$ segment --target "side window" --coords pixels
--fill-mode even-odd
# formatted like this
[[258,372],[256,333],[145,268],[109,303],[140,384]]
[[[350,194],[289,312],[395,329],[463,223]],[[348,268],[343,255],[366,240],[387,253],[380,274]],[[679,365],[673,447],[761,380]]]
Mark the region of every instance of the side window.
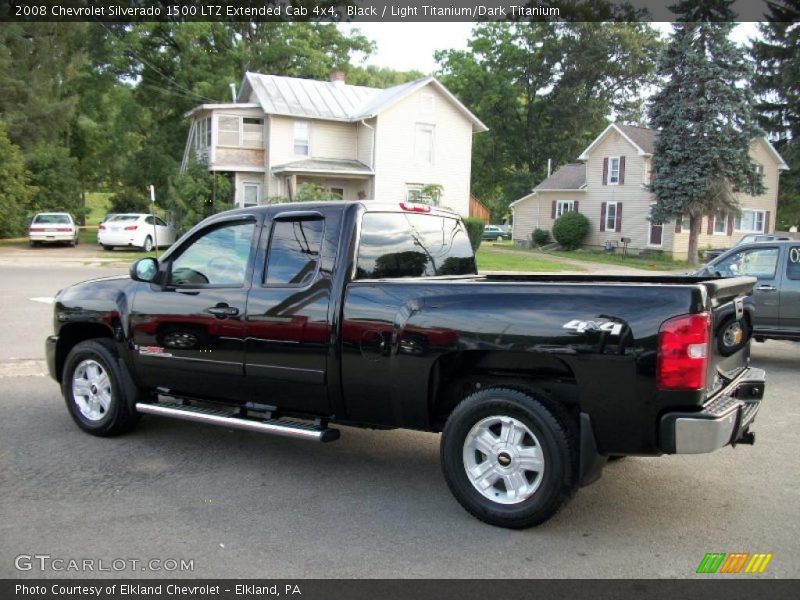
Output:
[[152,216],[147,216],[145,220],[145,223],[148,225],[152,225],[154,224]]
[[251,222],[234,222],[208,230],[186,247],[172,263],[170,271],[169,284],[178,286],[219,285],[240,287],[244,284],[247,267],[255,224]]
[[744,275],[753,276],[764,279],[774,279],[779,253],[778,248],[769,247],[767,248],[754,248],[740,251],[733,254],[727,258],[714,265],[719,273],[726,277]]
[[366,213],[362,220],[362,230],[357,262],[356,278],[397,278],[442,275],[464,275],[476,273],[474,257],[466,232],[459,219],[428,215],[401,213]]
[[266,268],[265,285],[303,286],[313,282],[318,269],[324,230],[324,219],[303,219],[301,220],[282,220],[274,222],[271,235]]
[[786,276],[792,280],[800,280],[800,246],[791,246],[788,251]]
[[166,227],[167,226],[165,222],[161,219],[157,217],[156,218],[156,223],[158,226],[162,226]]

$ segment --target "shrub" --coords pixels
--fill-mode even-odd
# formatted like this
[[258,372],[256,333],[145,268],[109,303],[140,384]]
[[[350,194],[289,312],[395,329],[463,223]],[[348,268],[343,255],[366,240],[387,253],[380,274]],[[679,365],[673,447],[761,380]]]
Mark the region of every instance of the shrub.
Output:
[[150,206],[149,198],[147,197],[146,192],[130,188],[126,188],[114,194],[111,199],[109,208],[109,212],[118,213],[142,213],[149,212]]
[[473,251],[473,252],[477,252],[482,240],[482,235],[486,224],[480,218],[464,218],[463,221],[467,231]]
[[535,246],[542,246],[548,244],[551,240],[551,236],[549,231],[537,228],[532,232],[532,241]]
[[589,231],[589,222],[585,215],[575,212],[567,212],[555,221],[552,232],[555,239],[562,247],[568,250],[573,250],[578,248]]

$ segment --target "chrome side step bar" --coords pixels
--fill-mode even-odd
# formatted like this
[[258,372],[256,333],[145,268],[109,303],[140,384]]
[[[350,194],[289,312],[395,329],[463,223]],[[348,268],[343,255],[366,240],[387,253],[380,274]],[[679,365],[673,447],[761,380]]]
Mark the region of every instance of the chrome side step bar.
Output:
[[219,410],[180,404],[166,403],[138,403],[134,406],[139,413],[168,417],[230,428],[323,442],[329,442],[338,439],[340,434],[339,430],[285,419],[266,419],[244,418]]

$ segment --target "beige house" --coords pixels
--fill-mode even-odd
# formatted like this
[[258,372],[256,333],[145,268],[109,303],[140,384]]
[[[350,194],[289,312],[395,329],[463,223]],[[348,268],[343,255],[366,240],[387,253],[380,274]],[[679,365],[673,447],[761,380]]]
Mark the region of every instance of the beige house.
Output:
[[[206,162],[210,171],[232,173],[236,206],[260,205],[276,197],[293,200],[299,185],[311,182],[346,200],[365,199],[429,201],[467,215],[469,211],[472,135],[488,128],[436,79],[431,77],[385,89],[348,85],[342,72],[334,71],[327,82],[246,72],[235,103],[199,105],[187,114],[191,124],[181,169],[185,170],[192,158]],[[435,183],[443,189],[439,198],[422,198],[422,188]]]
[[[613,123],[607,127],[577,159],[582,162],[564,165],[534,188],[532,193],[512,203],[514,240],[530,240],[534,228],[552,230],[553,222],[566,211],[578,211],[586,215],[591,226],[584,245],[601,249],[608,243],[621,247],[623,237],[630,239],[629,250],[636,252],[651,250],[672,254],[676,258],[686,258],[688,249],[688,219],[663,225],[654,223],[649,219],[650,205],[655,201],[654,196],[647,188],[651,175],[651,164],[657,131],[649,129]],[[774,230],[780,172],[789,168],[777,152],[765,138],[757,138],[751,144],[750,155],[764,176],[765,193],[760,195],[738,194],[742,215],[724,214],[703,217],[703,226],[698,248],[729,247],[747,233],[766,233]]]

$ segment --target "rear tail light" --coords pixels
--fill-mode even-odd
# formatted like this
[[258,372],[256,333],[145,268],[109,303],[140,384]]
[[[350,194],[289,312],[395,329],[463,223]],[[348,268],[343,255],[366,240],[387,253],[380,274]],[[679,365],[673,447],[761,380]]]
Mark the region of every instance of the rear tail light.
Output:
[[99,226],[99,230],[101,230],[101,231],[106,229],[105,225],[101,223]]
[[42,227],[31,227],[30,230],[30,232],[44,232],[46,228]]
[[134,231],[139,227],[136,225],[129,225],[131,226],[127,226],[123,229],[126,231]]
[[61,232],[71,232],[74,230],[70,227],[58,227],[56,230],[56,231]]
[[402,210],[407,211],[419,213],[428,213],[431,211],[431,207],[427,205],[402,202],[401,201],[400,206]]
[[710,336],[710,313],[705,312],[696,314],[684,315],[666,321],[661,326],[658,339],[657,377],[657,388],[664,390],[699,390],[705,388]]

